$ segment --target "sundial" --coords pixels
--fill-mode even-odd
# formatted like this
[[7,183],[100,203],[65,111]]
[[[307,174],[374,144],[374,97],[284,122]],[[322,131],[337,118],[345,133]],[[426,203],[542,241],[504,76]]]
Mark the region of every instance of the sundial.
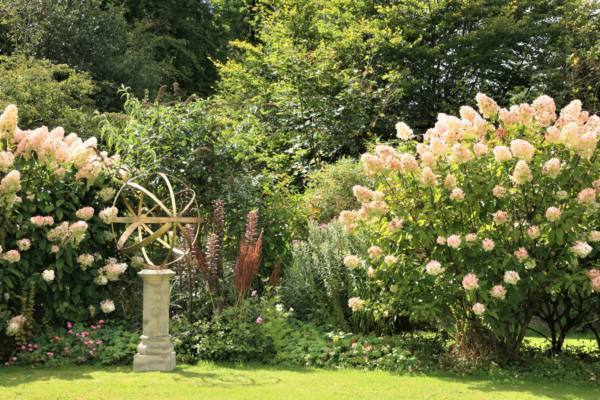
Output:
[[112,218],[113,232],[119,231],[117,224],[126,225],[125,229],[118,236],[117,249],[127,254],[132,254],[140,252],[148,269],[163,269],[181,260],[191,248],[191,242],[184,247],[182,241],[183,229],[185,225],[192,226],[193,232],[193,238],[189,238],[192,242],[196,241],[200,228],[200,217],[195,192],[181,181],[162,173],[158,173],[130,179],[125,183],[116,195],[113,205],[125,206],[124,215]]
[[[160,172],[129,179],[116,194],[113,205],[122,208],[121,216],[112,217],[112,228],[118,238],[116,244],[119,251],[131,255],[139,252],[144,260],[145,268],[137,274],[143,279],[143,331],[133,363],[134,371],[172,371],[176,366],[175,355],[169,332],[170,279],[176,274],[167,267],[183,259],[191,249],[198,236],[200,228],[200,217],[195,192],[180,180]],[[184,238],[183,226],[192,226],[193,238]],[[183,240],[190,242],[183,247]]]

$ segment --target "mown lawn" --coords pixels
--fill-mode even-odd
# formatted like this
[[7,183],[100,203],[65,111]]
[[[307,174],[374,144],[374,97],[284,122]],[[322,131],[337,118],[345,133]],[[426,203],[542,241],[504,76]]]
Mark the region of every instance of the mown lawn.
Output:
[[579,399],[600,400],[600,386],[592,384],[576,384],[565,382],[549,382],[514,380],[489,380],[448,376],[425,376],[351,370],[338,370],[281,369],[258,366],[219,366],[211,364],[202,364],[197,366],[180,366],[172,373],[150,373],[134,374],[129,367],[118,367],[104,368],[91,366],[56,368],[12,368],[0,369],[0,400],[31,400],[36,399],[55,400],[154,400],[189,399],[250,400],[341,399],[382,400],[386,399],[435,400],[457,399],[464,400],[506,400],[545,399],[572,400]]

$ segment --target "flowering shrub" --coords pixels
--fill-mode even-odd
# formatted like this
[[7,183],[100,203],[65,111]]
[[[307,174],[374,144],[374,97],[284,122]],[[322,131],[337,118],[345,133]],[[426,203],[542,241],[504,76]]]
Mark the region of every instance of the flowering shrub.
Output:
[[[50,322],[57,318],[77,320],[100,311],[109,312],[115,309],[111,302],[100,302],[108,299],[107,283],[118,279],[128,267],[111,258],[113,235],[109,226],[101,221],[96,212],[111,203],[115,192],[111,170],[117,160],[97,151],[95,137],[84,141],[73,133],[66,135],[61,127],[50,131],[45,127],[29,131],[17,128],[17,107],[10,105],[0,117],[0,296],[0,338],[4,333],[18,337],[20,332],[33,326],[36,319]],[[24,315],[21,298],[35,290],[30,312]]]
[[424,134],[422,144],[409,141],[414,133],[405,123],[398,123],[399,148],[381,145],[361,158],[365,170],[377,184],[374,189],[356,186],[353,192],[362,205],[359,210],[343,211],[338,218],[348,231],[370,233],[373,242],[368,254],[347,257],[349,268],[363,268],[377,292],[369,299],[352,298],[350,307],[357,312],[364,310],[382,319],[405,312],[415,319],[434,321],[456,328],[457,349],[473,353],[491,346],[509,354],[518,349],[531,319],[552,295],[564,293],[597,300],[600,289],[600,273],[598,269],[600,162],[596,149],[600,130],[600,117],[583,112],[581,102],[574,100],[557,115],[554,100],[543,95],[530,104],[501,108],[490,98],[478,93],[479,112],[468,106],[460,107],[460,117],[440,114],[436,125]]

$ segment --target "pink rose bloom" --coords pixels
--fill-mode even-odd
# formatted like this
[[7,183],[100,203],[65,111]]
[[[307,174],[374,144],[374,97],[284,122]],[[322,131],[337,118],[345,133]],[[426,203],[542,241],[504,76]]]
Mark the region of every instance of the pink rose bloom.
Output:
[[471,273],[465,275],[462,281],[462,285],[465,290],[474,290],[478,288],[478,278],[475,274]]
[[581,191],[578,195],[577,199],[579,204],[586,205],[594,204],[596,199],[596,193],[595,189],[591,188],[586,188]]
[[546,219],[550,222],[554,222],[558,220],[559,219],[561,214],[561,210],[559,208],[555,207],[550,207],[546,210],[545,215]]
[[29,250],[31,246],[31,242],[29,239],[25,238],[17,241],[17,246],[21,251],[25,251]]
[[529,255],[528,256],[528,251],[523,247],[521,247],[514,252],[514,256],[516,257],[519,262],[523,262],[528,259]]
[[455,249],[459,247],[461,243],[461,239],[460,235],[453,234],[447,238],[447,245],[450,247],[455,248]]
[[493,214],[493,220],[496,225],[500,225],[504,223],[508,220],[508,213],[504,211],[499,210]]
[[494,285],[490,291],[491,296],[495,298],[503,300],[506,296],[507,291],[505,287],[502,285]]
[[52,245],[51,248],[51,252],[54,253],[58,253],[58,252],[60,249],[61,248],[57,245]]
[[488,238],[484,238],[482,242],[482,247],[484,251],[488,252],[492,251],[495,247],[495,244],[493,240]]
[[475,315],[480,316],[484,314],[485,310],[485,306],[481,303],[475,303],[472,307],[472,311],[473,311]]

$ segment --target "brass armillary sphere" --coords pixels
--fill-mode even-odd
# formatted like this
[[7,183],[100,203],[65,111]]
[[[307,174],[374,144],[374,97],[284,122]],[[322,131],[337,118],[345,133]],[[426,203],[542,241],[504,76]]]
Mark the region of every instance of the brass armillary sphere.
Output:
[[192,226],[193,238],[189,238],[193,244],[196,240],[200,230],[200,215],[195,192],[180,180],[161,173],[157,173],[131,178],[123,185],[115,197],[113,206],[120,205],[126,207],[122,216],[117,216],[112,219],[114,233],[116,224],[122,224],[127,225],[118,238],[117,243],[118,250],[128,253],[141,252],[147,269],[163,269],[176,262],[185,256],[191,247],[191,243],[183,245],[182,241],[183,227],[187,225]]

